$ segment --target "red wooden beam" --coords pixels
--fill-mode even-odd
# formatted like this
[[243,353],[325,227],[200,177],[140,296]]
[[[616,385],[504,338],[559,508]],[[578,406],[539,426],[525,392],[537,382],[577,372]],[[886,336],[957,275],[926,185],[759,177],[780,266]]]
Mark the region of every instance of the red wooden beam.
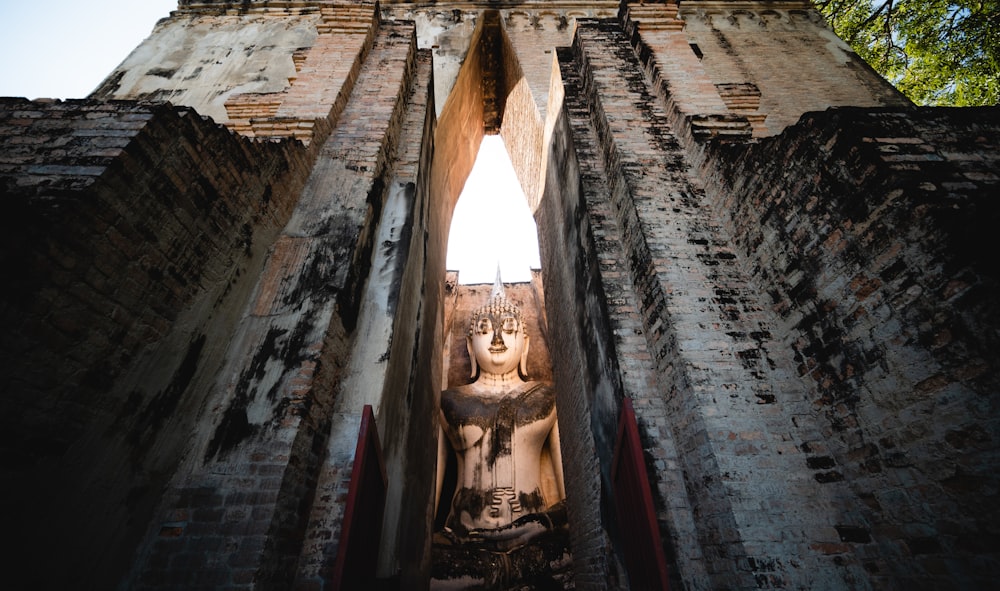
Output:
[[374,416],[371,405],[366,405],[363,409],[350,485],[343,518],[338,553],[329,587],[336,591],[342,590],[372,588],[376,582],[376,570],[387,486],[387,478]]
[[654,507],[635,415],[630,398],[625,396],[622,408],[612,467],[612,480],[615,498],[615,509],[626,568],[629,576],[630,588],[636,591],[644,590],[668,591],[668,572]]

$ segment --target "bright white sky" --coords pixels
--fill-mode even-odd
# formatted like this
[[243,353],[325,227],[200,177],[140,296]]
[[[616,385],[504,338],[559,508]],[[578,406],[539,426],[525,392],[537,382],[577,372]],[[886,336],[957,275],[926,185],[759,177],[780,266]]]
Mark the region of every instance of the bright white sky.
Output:
[[0,0],[0,96],[14,96],[30,98],[82,98],[94,90],[113,69],[122,62],[135,47],[150,34],[156,22],[176,8],[178,0]]
[[530,268],[540,268],[536,226],[523,192],[517,180],[510,160],[500,136],[484,136],[476,162],[456,206],[452,222],[447,260],[448,270],[459,270],[459,283],[493,283],[498,262],[504,283],[530,280]]
[[[35,98],[83,98],[99,86],[105,77],[126,58],[131,51],[151,33],[155,23],[176,8],[177,0],[0,0],[0,96]],[[529,269],[540,267],[535,225],[501,139],[497,136],[486,136],[473,171],[457,204],[452,224],[447,263],[448,270],[458,270],[460,283],[492,283],[499,263],[504,282],[526,281],[530,278]]]

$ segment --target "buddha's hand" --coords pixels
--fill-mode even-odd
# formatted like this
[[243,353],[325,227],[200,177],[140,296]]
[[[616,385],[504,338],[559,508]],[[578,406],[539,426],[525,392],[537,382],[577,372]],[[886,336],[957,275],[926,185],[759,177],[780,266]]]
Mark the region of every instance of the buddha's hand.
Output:
[[539,535],[552,529],[552,522],[545,513],[537,513],[524,516],[504,526],[491,529],[484,528],[469,530],[468,535],[469,539],[492,543],[502,548],[507,549],[518,547],[526,544]]

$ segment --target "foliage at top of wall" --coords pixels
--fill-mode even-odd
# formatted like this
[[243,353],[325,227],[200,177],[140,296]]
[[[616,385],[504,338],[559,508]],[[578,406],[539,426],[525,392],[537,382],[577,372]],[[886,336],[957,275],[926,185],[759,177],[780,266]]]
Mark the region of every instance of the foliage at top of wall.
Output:
[[851,45],[857,53],[912,100],[918,104],[968,106],[1000,104],[1000,0],[814,0],[815,4],[837,34]]

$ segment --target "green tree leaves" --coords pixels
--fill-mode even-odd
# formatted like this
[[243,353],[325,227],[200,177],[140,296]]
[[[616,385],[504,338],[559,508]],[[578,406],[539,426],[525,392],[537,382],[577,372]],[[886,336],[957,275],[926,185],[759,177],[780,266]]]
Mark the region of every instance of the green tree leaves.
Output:
[[924,105],[954,105],[963,106],[1000,104],[1000,0],[815,0],[815,5],[828,20],[835,32],[852,46],[856,52],[914,102]]

